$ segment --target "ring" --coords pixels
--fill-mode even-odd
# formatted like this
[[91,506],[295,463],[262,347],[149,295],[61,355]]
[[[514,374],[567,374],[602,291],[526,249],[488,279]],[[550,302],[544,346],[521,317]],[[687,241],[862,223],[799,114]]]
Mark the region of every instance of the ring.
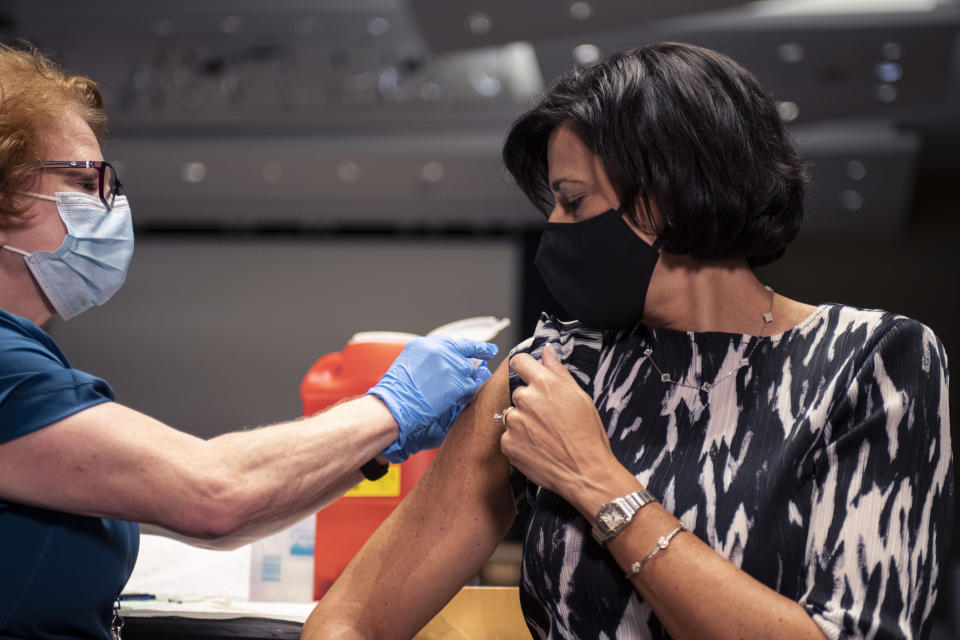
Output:
[[510,410],[515,410],[515,406],[509,406],[501,412],[493,413],[493,418],[495,422],[499,422],[503,427],[505,429],[507,429],[507,416]]

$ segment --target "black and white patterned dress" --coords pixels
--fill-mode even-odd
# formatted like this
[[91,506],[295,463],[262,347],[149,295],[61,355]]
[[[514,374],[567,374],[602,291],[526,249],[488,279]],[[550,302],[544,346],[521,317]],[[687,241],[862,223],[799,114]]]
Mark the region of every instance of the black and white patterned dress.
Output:
[[[533,336],[513,350],[539,357],[543,344],[552,343],[569,371],[593,399],[619,461],[701,540],[765,585],[800,603],[829,638],[921,638],[927,635],[938,582],[949,548],[953,506],[946,353],[931,329],[913,320],[889,313],[828,304],[787,333],[763,338],[747,364],[708,392],[664,383],[644,349],[653,348],[652,360],[673,378],[693,383],[712,382],[738,366],[757,339],[747,335],[651,330],[641,325],[627,331],[600,332],[543,315]],[[520,597],[529,628],[536,638],[668,638],[668,634],[604,547],[593,541],[587,521],[557,494],[538,488],[513,469],[511,480],[519,509],[528,504],[532,510],[525,533]],[[523,383],[511,376],[511,390]]]

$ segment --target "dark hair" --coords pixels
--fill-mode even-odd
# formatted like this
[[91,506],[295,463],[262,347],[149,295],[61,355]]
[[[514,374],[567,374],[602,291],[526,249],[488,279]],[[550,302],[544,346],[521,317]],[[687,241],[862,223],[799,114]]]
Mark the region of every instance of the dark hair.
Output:
[[[746,257],[751,265],[762,265],[779,258],[798,232],[803,216],[805,169],[783,127],[774,104],[754,76],[727,56],[704,48],[678,43],[658,43],[617,53],[591,67],[573,69],[558,80],[535,107],[514,121],[503,148],[504,165],[533,204],[546,213],[554,201],[548,185],[547,146],[553,129],[568,123],[601,161],[623,207],[637,223],[655,228],[665,250],[707,261]],[[655,202],[664,220],[657,228],[649,217],[649,201]]]

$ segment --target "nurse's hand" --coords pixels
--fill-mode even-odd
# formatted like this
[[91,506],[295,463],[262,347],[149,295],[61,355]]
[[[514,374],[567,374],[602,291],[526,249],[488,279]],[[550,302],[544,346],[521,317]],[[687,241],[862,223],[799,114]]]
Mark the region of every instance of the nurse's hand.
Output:
[[557,493],[576,506],[577,502],[575,493],[603,482],[607,474],[622,467],[612,453],[607,435],[591,398],[585,393],[559,360],[551,346],[546,344],[542,352],[542,364],[526,353],[511,358],[510,367],[527,384],[513,392],[514,409],[508,412],[506,429],[501,439],[501,449],[513,465],[533,483]]
[[418,337],[410,342],[380,381],[367,392],[383,401],[398,424],[398,438],[381,453],[392,462],[401,462],[417,451],[438,447],[452,424],[477,390],[491,375],[484,361],[478,366],[472,359],[487,360],[498,352],[496,345],[462,338],[458,339],[440,336]]

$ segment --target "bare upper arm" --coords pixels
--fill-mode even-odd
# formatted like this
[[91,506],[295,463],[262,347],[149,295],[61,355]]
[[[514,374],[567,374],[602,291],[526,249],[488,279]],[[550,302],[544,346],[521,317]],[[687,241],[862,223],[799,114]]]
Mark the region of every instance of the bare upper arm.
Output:
[[48,426],[0,445],[0,497],[15,502],[84,515],[164,524],[186,504],[195,504],[190,493],[210,484],[198,482],[191,476],[203,469],[203,440],[177,431],[150,417],[113,402],[106,402],[83,410]]
[[377,530],[319,604],[304,627],[304,639],[334,637],[345,628],[352,630],[345,637],[411,637],[472,577],[502,539],[515,515],[509,487],[509,463],[500,450],[501,427],[491,419],[494,412],[502,410],[509,402],[507,362],[503,363],[455,422],[430,468],[407,498]]

